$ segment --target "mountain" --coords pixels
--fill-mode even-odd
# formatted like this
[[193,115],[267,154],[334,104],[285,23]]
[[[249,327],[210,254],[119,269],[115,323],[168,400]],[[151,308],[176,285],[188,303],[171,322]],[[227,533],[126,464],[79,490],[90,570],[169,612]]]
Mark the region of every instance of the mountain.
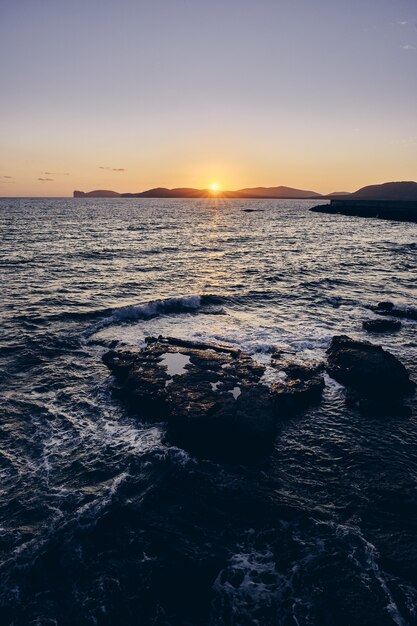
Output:
[[374,218],[417,223],[417,183],[412,181],[404,181],[402,182],[392,182],[376,185],[366,186],[351,194],[340,196],[333,195],[330,199],[330,204],[321,205],[313,207],[309,210],[320,213],[338,214],[368,218]]
[[401,201],[417,201],[417,183],[412,181],[406,182],[390,182],[382,184],[366,186],[353,193],[343,192],[334,192],[326,195],[322,195],[313,191],[297,189],[283,186],[246,188],[234,191],[219,191],[214,194],[210,189],[180,188],[171,189],[160,187],[136,193],[119,193],[109,190],[96,190],[88,192],[76,191],[72,192],[74,197],[87,197],[110,198],[119,197],[134,198],[211,198],[215,197],[222,198],[255,199],[314,199],[324,198],[335,199],[340,198],[356,200]]
[[115,197],[119,197],[120,195],[119,193],[109,190],[95,190],[90,192],[74,191],[73,193],[73,197],[94,197],[103,198],[108,197],[110,198]]
[[237,193],[242,195],[239,197],[262,198],[299,199],[319,198],[323,196],[317,192],[301,190],[283,186],[279,186],[277,187],[260,187],[239,189]]
[[342,196],[347,196],[351,195],[351,192],[333,192],[328,194],[324,197],[331,198],[335,197],[334,198]]
[[159,187],[142,192],[134,193],[127,193],[119,194],[123,197],[138,197],[161,198],[189,198],[212,197],[213,194],[208,190],[202,190],[191,188],[177,188],[171,189]]
[[390,182],[382,184],[366,186],[353,193],[349,197],[349,199],[356,200],[367,200],[390,201],[417,201],[417,182],[409,181],[403,181],[401,182]]
[[255,199],[310,199],[323,197],[322,195],[312,191],[301,190],[282,186],[277,187],[265,187],[247,188],[235,191],[219,191],[215,193],[208,189],[180,188],[171,189],[160,187],[136,193],[117,193],[113,191],[107,191],[99,190],[88,192],[74,191],[74,197],[122,197],[131,198],[135,197],[162,198],[211,198],[215,197],[222,198]]

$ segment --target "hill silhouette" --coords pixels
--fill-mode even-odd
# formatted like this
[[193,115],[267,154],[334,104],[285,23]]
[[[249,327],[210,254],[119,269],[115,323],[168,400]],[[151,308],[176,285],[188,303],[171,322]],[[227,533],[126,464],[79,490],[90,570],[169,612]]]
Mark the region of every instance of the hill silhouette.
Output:
[[297,189],[284,186],[280,186],[276,187],[260,187],[239,189],[237,193],[242,194],[242,196],[248,197],[267,198],[298,199],[307,198],[305,199],[323,197],[322,195],[316,192]]
[[108,190],[94,190],[90,192],[76,191],[73,192],[73,197],[96,197],[100,198],[109,197],[120,197],[120,194],[114,191]]
[[233,191],[222,190],[215,192],[209,189],[201,189],[182,187],[172,189],[159,187],[135,193],[120,193],[110,190],[94,190],[89,192],[77,191],[72,192],[74,197],[84,197],[113,198],[117,197],[128,198],[210,198],[265,199],[327,199],[348,201],[352,200],[387,201],[417,201],[417,183],[413,181],[400,181],[366,186],[353,193],[341,192],[335,192],[324,195],[308,190],[304,190],[283,186],[245,188]]
[[417,182],[411,181],[403,181],[399,182],[391,182],[375,185],[366,186],[351,194],[350,193],[349,199],[365,200],[399,201],[417,201]]
[[249,188],[233,191],[222,190],[215,192],[209,189],[181,188],[167,189],[169,188],[159,187],[136,193],[118,193],[113,191],[97,190],[88,192],[74,191],[74,197],[118,197],[131,198],[135,197],[152,198],[211,198],[215,197],[222,198],[239,198],[243,199],[247,198],[258,199],[312,199],[326,197],[316,192],[303,190],[282,186],[275,187],[261,187]]
[[330,198],[330,204],[320,205],[312,208],[311,211],[321,213],[341,214],[350,216],[369,217],[400,221],[417,222],[417,183],[413,181],[402,181],[366,186],[351,194],[338,197],[334,196]]

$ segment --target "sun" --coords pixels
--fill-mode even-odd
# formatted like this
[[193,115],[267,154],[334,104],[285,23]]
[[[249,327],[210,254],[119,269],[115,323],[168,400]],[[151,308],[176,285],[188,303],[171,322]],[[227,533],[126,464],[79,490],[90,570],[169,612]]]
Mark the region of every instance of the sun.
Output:
[[214,193],[218,192],[220,189],[219,185],[216,183],[212,183],[210,186],[210,190]]

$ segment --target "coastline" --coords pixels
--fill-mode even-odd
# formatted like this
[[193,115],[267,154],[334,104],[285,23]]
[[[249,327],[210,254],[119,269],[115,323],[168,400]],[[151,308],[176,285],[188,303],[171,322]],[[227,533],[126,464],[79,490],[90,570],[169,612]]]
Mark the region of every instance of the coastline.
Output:
[[350,199],[344,200],[339,199],[335,200],[331,200],[330,204],[324,205],[319,205],[311,208],[310,211],[320,213],[337,214],[369,218],[375,218],[405,222],[412,222],[417,223],[417,202],[411,201],[371,200],[360,200]]

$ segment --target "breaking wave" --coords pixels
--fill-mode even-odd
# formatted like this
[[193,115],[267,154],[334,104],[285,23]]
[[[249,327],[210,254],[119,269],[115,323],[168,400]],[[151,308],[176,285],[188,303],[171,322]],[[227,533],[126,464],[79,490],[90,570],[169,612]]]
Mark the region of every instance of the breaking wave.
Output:
[[208,296],[192,295],[190,296],[166,298],[167,299],[154,300],[141,304],[123,307],[113,310],[110,315],[98,322],[87,331],[87,335],[93,334],[99,330],[109,326],[140,320],[148,320],[161,315],[166,315],[197,312],[207,300]]

